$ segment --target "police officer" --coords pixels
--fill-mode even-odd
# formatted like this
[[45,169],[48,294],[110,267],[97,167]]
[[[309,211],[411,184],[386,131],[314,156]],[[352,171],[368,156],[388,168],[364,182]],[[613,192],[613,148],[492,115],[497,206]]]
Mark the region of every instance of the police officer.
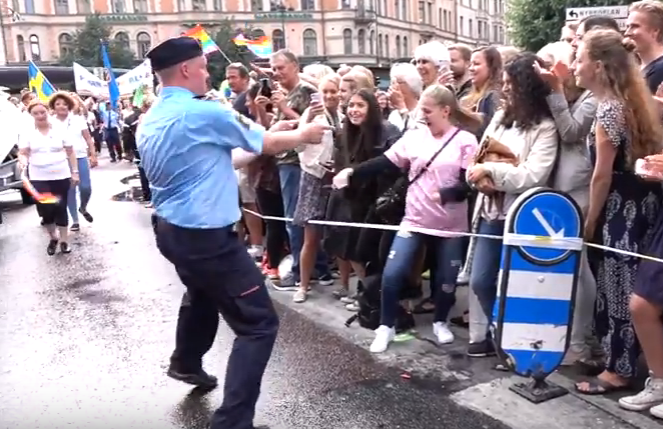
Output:
[[188,37],[168,39],[147,54],[162,86],[159,100],[145,115],[138,131],[137,142],[142,164],[152,189],[152,201],[156,210],[153,221],[158,249],[174,266],[186,289],[179,312],[175,347],[167,374],[173,378],[190,384],[210,388],[216,386],[218,379],[202,370],[202,357],[212,346],[217,330],[220,313],[236,337],[227,365],[223,402],[212,418],[212,429],[251,429],[262,378],[276,338],[279,322],[261,273],[232,228],[240,218],[238,184],[231,162],[231,150],[237,148],[256,153],[275,154],[294,148],[303,143],[319,142],[327,127],[311,123],[293,131],[294,121],[277,123],[269,132],[241,117],[229,107],[217,102],[196,99],[206,93],[208,76],[206,60],[198,40]]

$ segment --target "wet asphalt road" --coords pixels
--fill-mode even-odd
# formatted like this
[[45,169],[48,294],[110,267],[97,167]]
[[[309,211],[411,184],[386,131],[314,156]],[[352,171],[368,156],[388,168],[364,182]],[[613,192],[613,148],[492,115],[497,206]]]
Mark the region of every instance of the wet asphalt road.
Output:
[[[153,242],[148,210],[135,202],[112,202],[110,197],[127,189],[118,180],[134,172],[129,165],[103,165],[93,172],[93,196],[90,211],[96,218],[92,225],[84,224],[73,240],[73,254],[46,256],[47,239],[33,207],[22,207],[17,194],[0,194],[0,204],[5,222],[0,227],[0,428],[146,428],[205,428],[211,411],[221,402],[221,388],[203,396],[192,393],[190,388],[163,375],[173,346],[177,310],[183,289],[172,267],[159,254]],[[506,427],[486,417],[457,406],[448,399],[449,387],[432,380],[403,380],[398,372],[379,366],[368,353],[288,309],[279,306],[282,322],[278,343],[265,377],[256,422],[277,429],[319,429],[427,428],[500,429]],[[205,359],[207,371],[222,376],[233,335],[222,322],[214,347]]]

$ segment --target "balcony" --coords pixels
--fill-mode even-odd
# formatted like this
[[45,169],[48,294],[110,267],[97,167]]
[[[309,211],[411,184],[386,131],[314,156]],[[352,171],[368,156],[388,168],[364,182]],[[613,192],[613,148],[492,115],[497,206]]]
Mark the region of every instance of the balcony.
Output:
[[369,10],[362,8],[356,10],[354,19],[356,23],[360,24],[364,24],[369,23],[375,21],[377,16],[375,10]]

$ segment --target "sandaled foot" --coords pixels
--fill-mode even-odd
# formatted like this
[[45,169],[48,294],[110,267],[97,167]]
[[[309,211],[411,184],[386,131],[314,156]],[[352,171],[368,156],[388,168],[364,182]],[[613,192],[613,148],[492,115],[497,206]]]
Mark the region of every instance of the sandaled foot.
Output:
[[581,358],[577,360],[576,359],[575,364],[580,370],[583,374],[591,377],[596,376],[604,371],[605,365],[602,359],[590,358]]
[[577,392],[581,394],[588,395],[600,395],[627,390],[629,389],[629,384],[620,385],[616,385],[602,379],[595,377],[584,382],[576,383],[575,386]]

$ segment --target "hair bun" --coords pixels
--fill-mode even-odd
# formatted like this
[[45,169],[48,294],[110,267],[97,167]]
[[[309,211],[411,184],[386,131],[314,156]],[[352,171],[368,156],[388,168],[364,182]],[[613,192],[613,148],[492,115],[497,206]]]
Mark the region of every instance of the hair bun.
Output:
[[623,38],[622,41],[622,45],[627,52],[634,52],[636,48],[636,46],[633,40],[629,38]]

